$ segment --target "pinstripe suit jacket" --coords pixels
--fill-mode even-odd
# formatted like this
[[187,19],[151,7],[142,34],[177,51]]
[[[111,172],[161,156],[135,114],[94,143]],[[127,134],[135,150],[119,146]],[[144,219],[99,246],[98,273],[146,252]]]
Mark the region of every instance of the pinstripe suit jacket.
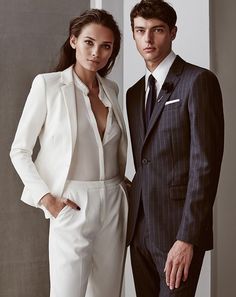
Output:
[[212,218],[212,210],[218,183],[223,152],[224,132],[224,123],[221,90],[217,79],[214,74],[210,71],[188,63],[177,56],[167,76],[155,105],[149,125],[145,133],[144,116],[145,78],[143,77],[127,91],[127,109],[133,154],[136,172],[132,184],[129,201],[128,244],[132,240],[140,201],[142,199],[151,241],[161,250],[168,251],[176,240],[182,240],[193,244],[204,250],[212,249],[213,245]]

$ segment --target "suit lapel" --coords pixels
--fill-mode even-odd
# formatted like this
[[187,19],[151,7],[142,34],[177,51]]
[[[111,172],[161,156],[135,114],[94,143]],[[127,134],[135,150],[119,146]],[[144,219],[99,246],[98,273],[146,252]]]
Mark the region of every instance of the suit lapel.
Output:
[[139,99],[137,103],[139,111],[138,116],[139,114],[139,123],[142,123],[139,125],[142,141],[143,141],[145,137],[145,130],[146,130],[144,117],[145,97],[145,78],[142,78],[144,79],[140,82],[142,83],[141,87],[139,91],[139,94],[137,94],[139,98],[137,99]]
[[172,66],[171,67],[169,72],[164,83],[160,92],[151,117],[148,128],[147,129],[144,142],[145,142],[154,126],[160,117],[165,106],[166,101],[168,100],[175,88],[180,78],[180,74],[182,73],[184,62],[179,56],[177,56]]
[[135,117],[134,123],[136,123],[136,126],[138,130],[138,135],[142,136],[141,137],[141,144],[144,140],[145,136],[145,126],[144,113],[144,109],[145,103],[144,105],[145,99],[145,77],[143,77],[139,82],[134,91],[134,95],[132,97],[134,102],[133,103],[133,111],[131,111],[133,115],[133,117]]
[[77,135],[77,123],[76,104],[75,91],[73,81],[72,66],[64,70],[61,74],[61,80],[63,84],[61,88],[64,99],[65,105],[67,109],[68,119],[70,127],[71,137],[71,153],[73,153],[74,148]]

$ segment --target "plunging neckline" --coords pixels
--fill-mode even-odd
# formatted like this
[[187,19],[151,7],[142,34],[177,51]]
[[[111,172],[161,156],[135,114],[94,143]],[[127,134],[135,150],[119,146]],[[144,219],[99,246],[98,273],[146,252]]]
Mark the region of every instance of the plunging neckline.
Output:
[[[96,98],[91,96],[90,97],[88,93],[88,97],[90,102],[90,106],[94,117],[96,122],[96,126],[102,142],[106,131],[106,130],[108,122],[109,107],[104,104],[100,98],[98,94],[96,97]],[[99,117],[99,113],[102,111],[104,113],[105,117],[104,119],[100,119]],[[98,108],[100,104],[101,109],[104,109],[102,110],[97,110],[97,114],[93,111]],[[92,103],[96,101],[94,100],[98,100],[97,101],[96,103]]]

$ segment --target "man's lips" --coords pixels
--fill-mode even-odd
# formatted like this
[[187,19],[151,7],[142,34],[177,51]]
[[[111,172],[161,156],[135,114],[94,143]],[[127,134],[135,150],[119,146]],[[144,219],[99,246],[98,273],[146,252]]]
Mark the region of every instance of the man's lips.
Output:
[[144,47],[144,52],[151,52],[155,50],[155,47],[146,47],[145,49]]

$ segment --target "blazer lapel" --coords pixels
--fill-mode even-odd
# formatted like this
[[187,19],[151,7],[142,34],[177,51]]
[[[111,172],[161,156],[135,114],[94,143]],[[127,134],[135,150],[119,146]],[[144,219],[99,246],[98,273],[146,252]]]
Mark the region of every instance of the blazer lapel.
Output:
[[61,88],[65,103],[65,105],[67,108],[68,119],[70,127],[71,137],[71,153],[73,153],[74,148],[77,135],[77,122],[76,103],[75,92],[73,80],[73,72],[72,74],[73,69],[72,66],[64,70],[61,74],[61,79],[63,84]]
[[114,89],[109,86],[106,81],[107,80],[103,78],[97,74],[98,78],[100,81],[103,87],[105,94],[106,92],[107,97],[112,104],[113,111],[116,117],[118,123],[123,133],[124,132],[126,131],[125,124],[121,110],[118,103],[117,96]]
[[111,87],[107,80],[103,78],[97,74],[97,76],[102,85],[103,89],[106,94],[107,98],[108,98],[112,105],[113,111],[117,121],[121,129],[122,133],[121,132],[120,152],[120,165],[121,175],[123,176],[125,172],[126,161],[127,147],[127,137],[126,128],[123,116],[117,99],[117,95],[113,87]]
[[145,135],[145,127],[144,112],[145,92],[145,77],[142,77],[137,84],[132,94],[132,104],[132,110],[130,110],[130,113],[132,113],[133,122],[136,123],[137,130],[137,136],[141,137],[140,142],[141,143],[143,143]]
[[144,142],[145,142],[157,120],[158,120],[161,115],[164,108],[166,102],[171,95],[177,84],[180,78],[180,75],[182,72],[184,64],[183,60],[178,56],[177,56],[172,66],[171,67],[169,72],[164,83],[160,92],[156,103],[155,104],[153,112],[148,126],[147,129]]
[[140,83],[139,93],[137,95],[137,99],[138,99],[136,103],[137,109],[138,107],[138,112],[137,112],[139,119],[138,117],[138,121],[139,125],[136,127],[139,127],[140,131],[140,133],[142,140],[143,141],[145,137],[145,129],[146,131],[145,124],[144,116],[145,98],[145,78],[144,76]]

